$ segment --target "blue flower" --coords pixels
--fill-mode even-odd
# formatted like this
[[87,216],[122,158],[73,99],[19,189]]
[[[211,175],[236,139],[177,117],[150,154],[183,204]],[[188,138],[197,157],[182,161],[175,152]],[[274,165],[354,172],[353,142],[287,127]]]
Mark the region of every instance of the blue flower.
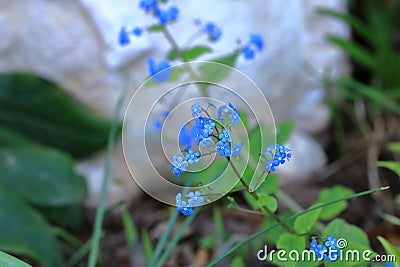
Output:
[[329,235],[328,237],[327,235],[327,240],[325,242],[325,246],[334,249],[337,247],[337,241],[334,237]]
[[208,138],[203,138],[199,143],[200,146],[204,147],[204,146],[209,148],[211,146],[212,138],[210,137],[206,137]]
[[163,82],[167,81],[169,76],[170,76],[171,71],[169,62],[162,60],[157,64],[156,63],[153,58],[149,58],[148,61],[147,60],[150,76],[152,76],[153,80],[157,82]]
[[337,249],[330,249],[327,253],[323,255],[324,259],[329,261],[331,262],[335,262],[340,256],[340,251]]
[[157,0],[141,0],[138,6],[146,12],[154,12],[157,8]]
[[176,206],[177,210],[181,212],[183,215],[187,216],[193,214],[193,212],[194,212],[192,208],[186,204],[186,202],[181,200],[181,195],[179,192],[176,197]]
[[179,133],[179,140],[180,144],[185,145],[187,147],[191,147],[193,145],[194,141],[194,139],[190,132],[190,130],[188,134],[187,124],[185,124],[181,129]]
[[189,192],[188,197],[189,195],[189,201],[188,199],[189,206],[194,206],[192,207],[200,206],[201,203],[204,202],[204,198],[201,195],[199,191],[195,191],[193,194],[193,192]]
[[130,42],[129,34],[126,27],[122,27],[120,30],[119,35],[119,44],[122,45],[128,45]]
[[200,104],[199,100],[195,100],[193,105],[191,106],[192,116],[195,117],[199,117],[201,116],[202,108],[200,105]]
[[138,27],[135,27],[132,31],[133,35],[140,37],[142,35],[143,31],[143,29]]
[[240,115],[238,111],[233,105],[234,104],[228,103],[229,108],[231,109],[230,112],[230,116],[232,124],[239,124],[240,122]]
[[206,134],[207,134],[207,136],[213,133],[213,128],[215,127],[215,123],[210,120],[208,120],[204,125],[203,133]]
[[160,130],[162,129],[162,122],[160,120],[156,120],[153,125],[155,130],[159,131]]
[[172,160],[172,164],[170,166],[174,174],[179,178],[181,173],[184,173],[186,170],[187,165],[188,167],[188,163],[183,157],[176,155],[174,155]]
[[208,36],[209,40],[213,42],[217,42],[221,37],[222,33],[222,30],[215,24],[211,22],[208,23],[203,26],[203,30]]
[[265,170],[269,172],[270,171],[275,171],[275,167],[276,167],[285,163],[285,160],[289,160],[291,157],[291,153],[290,149],[287,148],[282,145],[278,144],[274,145],[276,146],[271,146],[264,150],[265,151],[261,154],[264,155],[270,154],[272,157],[267,159],[266,161],[266,165]]
[[389,263],[386,263],[385,267],[393,267],[393,264],[391,262],[387,262]]
[[316,254],[318,258],[318,260],[323,260],[325,256],[323,256],[327,253],[328,249],[320,244],[318,244],[316,248],[312,250],[316,253]]
[[191,164],[192,164],[199,161],[200,159],[200,153],[197,151],[189,150],[187,154],[186,153],[185,157],[190,165]]
[[216,151],[220,154],[218,155],[226,157],[230,156],[231,151],[228,143],[227,143],[223,141],[219,141],[216,145]]
[[156,14],[156,15],[159,20],[160,24],[164,25],[172,21],[178,20],[177,19],[179,15],[179,10],[176,6],[172,6],[167,10],[158,10]]
[[310,250],[314,250],[317,249],[318,242],[313,238],[310,244]]
[[242,148],[242,143],[240,142],[235,144],[234,144],[231,150],[231,155],[234,157],[236,157],[241,150]]
[[263,47],[264,47],[264,43],[262,37],[258,34],[250,34],[249,43],[253,44],[256,47],[259,52],[262,51]]
[[223,131],[219,136],[220,140],[221,140],[225,142],[231,142],[232,140],[230,135],[228,131],[227,130],[223,130]]
[[261,36],[257,34],[251,34],[249,38],[249,41],[243,46],[242,51],[241,51],[245,59],[250,60],[254,59],[256,52],[261,52],[264,46],[264,44],[263,40]]

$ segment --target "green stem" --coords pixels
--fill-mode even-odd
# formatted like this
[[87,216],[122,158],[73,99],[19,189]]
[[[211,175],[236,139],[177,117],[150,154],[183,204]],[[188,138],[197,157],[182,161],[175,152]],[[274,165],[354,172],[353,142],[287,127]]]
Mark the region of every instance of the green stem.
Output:
[[388,189],[390,187],[381,187],[379,188],[365,191],[342,198],[314,206],[307,209],[302,212],[289,216],[274,224],[263,229],[246,239],[241,241],[232,247],[227,251],[216,258],[206,265],[206,267],[212,267],[226,257],[231,254],[236,250],[255,239],[263,235],[269,231],[279,226],[284,222],[286,222],[296,218],[302,215],[320,208],[334,204],[341,201],[348,200],[366,195],[375,193],[376,192]]
[[[293,234],[297,235],[296,231],[290,227],[290,226],[285,223],[283,223],[280,218],[265,205],[263,206],[261,206],[261,210],[269,215],[274,218],[277,222],[281,222],[282,227],[286,229],[289,232]],[[250,194],[255,200],[258,200],[258,196],[256,192],[254,191],[250,191],[248,186],[237,170],[232,161],[228,158],[227,159],[231,166],[235,174],[239,179],[242,184]]]
[[71,258],[65,263],[64,267],[71,267],[76,266],[79,261],[88,253],[91,248],[91,244],[92,240],[90,238],[77,252],[73,254]]
[[104,220],[105,208],[106,190],[107,188],[109,172],[110,171],[111,159],[113,152],[115,139],[116,139],[118,131],[119,119],[123,103],[125,90],[123,89],[120,94],[114,112],[110,132],[108,138],[107,145],[107,149],[104,167],[102,179],[102,183],[99,202],[97,208],[95,218],[94,227],[92,235],[92,244],[89,256],[88,267],[95,267],[98,254],[100,239],[101,237],[103,218]]
[[170,216],[168,224],[166,229],[158,242],[152,257],[152,259],[149,264],[150,267],[155,266],[156,266],[156,261],[158,261],[158,259],[162,250],[166,243],[170,234],[171,234],[172,230],[177,218],[178,218],[179,212],[177,209],[174,209],[173,214]]
[[172,240],[170,241],[168,246],[163,253],[158,261],[157,265],[154,266],[158,267],[162,267],[173,249],[174,249],[176,245],[179,241],[184,232],[190,224],[193,221],[199,210],[198,208],[194,210],[194,213],[186,217],[184,223],[180,226],[178,231],[174,236]]

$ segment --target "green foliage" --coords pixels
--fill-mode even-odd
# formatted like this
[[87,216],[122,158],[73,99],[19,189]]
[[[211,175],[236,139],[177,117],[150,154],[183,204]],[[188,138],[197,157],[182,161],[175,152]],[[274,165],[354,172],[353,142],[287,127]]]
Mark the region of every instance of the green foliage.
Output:
[[258,194],[262,194],[262,193],[271,195],[276,194],[279,189],[279,182],[278,177],[274,174],[270,173],[261,185],[255,192]]
[[[199,67],[200,76],[200,80],[203,81],[217,82],[222,80],[227,77],[230,73],[230,69],[228,68],[221,68],[220,66],[213,64],[207,63],[205,63]],[[238,57],[239,53],[235,52],[225,56],[216,58],[209,60],[209,61],[226,65],[230,67],[234,66]]]
[[137,235],[138,236],[136,228],[128,211],[126,208],[123,208],[121,212],[122,222],[126,240],[129,248],[132,248],[137,239]]
[[0,74],[0,122],[3,127],[8,127],[12,130],[22,133],[33,141],[62,150],[66,151],[76,157],[83,157],[97,151],[105,146],[110,126],[110,121],[102,118],[83,108],[74,101],[63,91],[57,86],[32,75],[24,74]]
[[32,267],[32,266],[12,256],[1,251],[0,252],[0,266],[5,267]]
[[256,202],[259,207],[266,206],[271,212],[275,212],[277,210],[278,206],[277,200],[275,197],[265,194],[258,194],[258,198]]
[[24,254],[29,256],[39,262],[44,266],[61,266],[62,260],[60,246],[52,233],[49,225],[39,212],[26,203],[23,199],[0,183],[0,249],[20,254]]
[[399,177],[400,175],[400,162],[392,161],[378,161],[376,166],[388,168],[389,169],[396,173]]
[[[329,188],[325,188],[321,190],[319,196],[317,200],[313,206],[319,204],[328,202],[334,199],[338,199],[347,197],[348,196],[353,194],[354,192],[348,188],[341,186],[336,186]],[[319,218],[323,220],[327,220],[332,218],[336,216],[342,212],[347,206],[347,202],[346,201],[343,201],[336,203],[326,207],[322,208],[319,215]]]
[[300,236],[289,233],[283,233],[278,239],[276,244],[278,249],[279,249],[286,252],[283,258],[287,260],[284,261],[280,260],[277,256],[277,254],[274,254],[273,262],[278,264],[281,266],[297,266],[297,260],[296,262],[297,255],[301,255],[302,252],[305,248],[305,244],[306,239],[304,236]]
[[191,48],[186,50],[182,53],[182,57],[184,61],[188,61],[193,60],[207,53],[211,53],[212,51],[212,49],[206,46],[202,46],[198,45],[200,46],[195,46]]
[[296,218],[294,224],[294,228],[297,233],[301,234],[305,233],[309,233],[317,221],[320,215],[321,209],[317,209],[305,214],[304,214]]
[[396,247],[390,243],[384,238],[380,236],[377,237],[377,238],[385,249],[387,255],[394,255],[396,260],[398,261],[393,261],[392,263],[394,267],[400,267],[400,264],[398,259],[400,259],[400,248]]

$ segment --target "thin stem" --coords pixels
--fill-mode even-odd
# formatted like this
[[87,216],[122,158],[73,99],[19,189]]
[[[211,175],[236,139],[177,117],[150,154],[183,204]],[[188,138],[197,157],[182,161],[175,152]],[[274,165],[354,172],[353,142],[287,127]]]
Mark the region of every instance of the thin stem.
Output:
[[[258,200],[258,196],[256,192],[254,191],[250,192],[248,186],[237,170],[232,161],[231,162],[229,158],[227,158],[235,174],[239,179],[242,184],[247,190],[255,200]],[[263,206],[261,206],[261,210],[263,211],[274,218],[277,222],[282,222],[280,218],[265,205]],[[285,223],[281,223],[282,227],[286,229],[289,232],[297,235],[296,231],[289,226]]]
[[240,206],[235,202],[233,202],[227,206],[229,207],[227,208],[233,208],[247,213],[259,215],[265,215],[264,213],[252,210],[245,208],[244,208]]
[[84,245],[80,247],[78,251],[72,255],[70,259],[65,263],[64,267],[71,267],[76,266],[79,261],[88,253],[91,248],[91,245],[92,241],[90,238]]
[[104,217],[105,211],[105,207],[106,191],[107,187],[112,155],[113,154],[114,144],[118,132],[119,116],[121,111],[125,93],[125,90],[123,89],[120,94],[114,112],[112,120],[110,132],[108,138],[107,145],[107,149],[104,167],[102,179],[102,183],[99,201],[96,212],[95,219],[94,227],[92,235],[92,244],[89,256],[88,267],[95,267],[98,253],[102,229],[102,225]]

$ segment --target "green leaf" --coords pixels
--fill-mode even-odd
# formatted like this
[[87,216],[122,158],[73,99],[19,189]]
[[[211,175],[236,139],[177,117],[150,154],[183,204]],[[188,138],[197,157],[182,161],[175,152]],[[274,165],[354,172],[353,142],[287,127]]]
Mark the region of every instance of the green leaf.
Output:
[[342,49],[350,56],[356,61],[363,65],[371,70],[375,70],[380,67],[375,59],[371,53],[361,46],[350,40],[348,40],[338,37],[333,36],[329,36],[328,39],[329,41],[338,46]]
[[384,167],[389,169],[396,173],[399,177],[400,175],[400,162],[390,161],[378,161],[377,164],[377,166],[382,167]]
[[[377,238],[380,242],[384,248],[386,252],[387,258],[390,254],[393,259],[391,260],[389,259],[388,261],[392,261],[393,266],[398,267],[400,267],[400,262],[398,259],[400,259],[400,248],[396,247],[381,236],[377,236]],[[397,262],[396,260],[397,259]]]
[[[337,199],[343,198],[353,194],[352,190],[346,187],[340,186],[334,186],[329,188],[325,188],[320,191],[320,194],[318,199],[314,204],[313,206],[327,202]],[[347,202],[346,201],[342,201],[322,208],[320,214],[319,213],[319,218],[323,220],[327,220],[332,218],[341,213],[347,206]]]
[[312,228],[317,221],[319,217],[321,210],[322,209],[317,209],[308,213],[301,215],[295,219],[294,226],[295,231],[300,234],[306,233],[310,232]]
[[0,184],[4,185],[10,190],[17,192],[33,203],[42,206],[58,206],[81,202],[86,198],[87,190],[85,180],[74,172],[74,168],[72,160],[70,157],[58,151],[50,149],[38,147],[31,147],[20,147],[0,149]]
[[273,212],[275,212],[277,209],[278,205],[277,201],[275,197],[264,194],[259,194],[258,197],[257,203],[259,207],[266,206]]
[[159,32],[164,30],[165,26],[164,25],[154,24],[156,25],[149,26],[146,30],[149,32]]
[[154,250],[148,233],[146,229],[142,229],[141,231],[141,235],[143,250],[144,250],[145,258],[147,263],[150,263],[153,256]]
[[275,253],[273,258],[273,262],[279,264],[279,266],[296,266],[298,260],[296,259],[300,258],[301,260],[301,254],[305,247],[305,237],[299,236],[289,233],[283,233],[279,238],[277,242],[277,248],[281,250],[281,251],[285,251],[285,255],[283,255],[282,259],[287,259],[284,261],[280,260],[277,256]]
[[197,58],[204,54],[213,52],[212,51],[212,49],[206,46],[195,46],[191,48],[187,50],[186,50],[182,53],[182,57],[184,61],[189,61]]
[[230,266],[233,267],[244,267],[246,266],[244,262],[242,257],[240,256],[236,256],[232,261]]
[[[230,68],[224,67],[221,66],[216,64],[205,63],[199,66],[199,70],[201,74],[200,79],[201,80],[209,82],[217,82],[222,80],[228,76],[231,70]],[[209,61],[219,63],[232,67],[236,64],[236,60],[239,54],[236,52],[219,58],[212,59]]]
[[0,184],[0,249],[12,252],[13,253],[26,255],[41,263],[44,267],[54,267],[62,265],[62,258],[59,244],[51,232],[51,228],[43,218],[37,211],[26,204],[21,198],[16,195],[8,188]]
[[24,74],[0,74],[0,124],[11,128],[11,129],[24,134],[35,142],[54,147],[68,152],[76,157],[84,157],[104,147],[106,143],[110,127],[110,121],[99,117],[88,110],[79,105],[60,88],[35,76]]
[[29,141],[26,137],[19,133],[7,127],[0,125],[0,147],[18,146],[31,145],[32,143],[33,142]]
[[[337,263],[332,263],[324,261],[327,266],[354,266],[360,264],[365,264],[366,262],[363,258],[362,253],[368,250],[372,253],[367,257],[373,258],[376,254],[370,247],[368,238],[364,231],[356,226],[348,223],[341,219],[336,219],[329,223],[322,234],[323,237],[330,235],[334,237],[338,240],[342,239],[339,244],[344,245],[342,249],[341,247],[341,252],[346,260],[335,262]],[[354,251],[354,255],[359,255],[359,260],[358,260],[352,256]]]
[[66,227],[70,229],[76,230],[80,229],[83,223],[83,214],[84,214],[82,205],[77,203],[78,204],[72,204],[63,206],[51,207],[39,207],[38,209],[49,221],[54,223],[60,226]]
[[0,266],[5,267],[32,267],[32,266],[12,256],[1,251],[0,252]]
[[274,174],[270,173],[261,185],[255,192],[258,194],[262,193],[270,195],[274,194],[278,191],[279,187],[279,182],[278,177]]
[[130,215],[127,209],[125,208],[123,208],[121,213],[124,231],[125,233],[125,237],[129,248],[132,248],[137,239],[137,231]]
[[291,134],[294,128],[295,124],[295,122],[293,121],[281,121],[283,122],[279,122],[276,124],[277,130],[277,143],[279,144],[283,144],[287,141]]

